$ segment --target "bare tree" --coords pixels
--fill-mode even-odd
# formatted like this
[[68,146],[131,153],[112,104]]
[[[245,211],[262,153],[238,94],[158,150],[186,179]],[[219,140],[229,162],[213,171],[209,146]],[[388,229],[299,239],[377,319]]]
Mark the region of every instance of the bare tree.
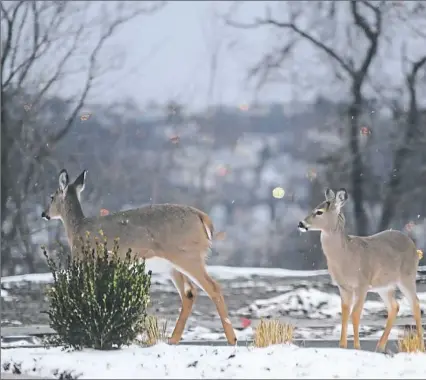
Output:
[[[368,78],[369,70],[378,52],[383,23],[384,1],[354,1],[338,4],[331,2],[316,1],[309,4],[304,2],[299,4],[286,2],[288,19],[281,20],[272,15],[270,8],[266,7],[266,15],[250,23],[243,23],[235,21],[229,15],[226,20],[227,24],[239,28],[273,28],[285,31],[290,34],[289,38],[296,36],[301,41],[309,43],[321,54],[330,60],[338,69],[335,74],[346,83],[351,97],[346,113],[348,118],[348,137],[347,142],[350,154],[350,179],[357,233],[363,235],[368,231],[368,222],[363,205],[364,201],[363,183],[364,165],[360,151],[359,135],[362,111],[364,103],[364,87]],[[357,44],[366,47],[358,51],[346,48],[341,52],[335,47],[332,38],[336,28],[338,17],[342,17],[342,11],[346,17],[349,13],[351,20],[347,18],[344,22],[350,41],[363,38],[368,44]],[[283,53],[288,55],[293,51],[294,41],[290,39],[276,55],[279,59],[272,59],[266,60],[272,69],[282,66],[284,59]],[[338,16],[337,7],[341,11]]]
[[[57,144],[68,134],[79,117],[84,118],[81,114],[98,80],[112,69],[107,51],[108,45],[123,25],[137,17],[154,13],[164,5],[162,1],[153,4],[122,2],[105,3],[89,2],[11,1],[1,3],[2,44],[1,49],[1,149],[1,192],[2,250],[3,268],[13,273],[14,267],[13,255],[24,253],[26,264],[30,271],[34,270],[34,247],[31,242],[31,232],[27,217],[32,208],[28,204],[42,194],[43,174],[57,168],[59,163],[54,162],[52,154]],[[65,85],[77,91],[62,92]],[[54,118],[55,113],[63,116],[60,120]]]
[[[394,151],[392,168],[387,183],[378,230],[383,230],[389,227],[396,210],[401,199],[401,183],[404,177],[404,171],[416,140],[421,141],[424,136],[421,127],[421,113],[419,109],[419,103],[417,94],[419,85],[418,80],[420,71],[426,67],[426,48],[425,55],[410,64],[410,69],[405,75],[405,84],[408,94],[408,110],[404,115],[406,119],[400,123],[404,125],[404,132],[398,148]],[[424,149],[426,149],[425,143]]]

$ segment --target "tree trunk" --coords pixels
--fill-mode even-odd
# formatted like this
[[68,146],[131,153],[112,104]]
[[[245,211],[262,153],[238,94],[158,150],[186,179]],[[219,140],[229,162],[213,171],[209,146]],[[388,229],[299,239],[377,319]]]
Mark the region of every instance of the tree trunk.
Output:
[[388,181],[386,193],[382,208],[382,215],[379,224],[379,232],[388,228],[394,216],[399,200],[400,185],[402,181],[403,167],[409,154],[411,142],[414,140],[418,123],[418,112],[416,95],[414,86],[409,86],[410,98],[410,104],[404,138],[394,155],[392,169],[389,180]]
[[363,164],[360,152],[358,136],[359,134],[359,119],[361,115],[362,106],[361,83],[356,83],[360,81],[356,81],[352,89],[353,101],[349,108],[350,128],[350,134],[349,145],[351,156],[351,177],[352,193],[354,208],[354,213],[356,232],[358,235],[363,236],[367,235],[368,231],[368,222],[363,205],[364,200],[363,187]]

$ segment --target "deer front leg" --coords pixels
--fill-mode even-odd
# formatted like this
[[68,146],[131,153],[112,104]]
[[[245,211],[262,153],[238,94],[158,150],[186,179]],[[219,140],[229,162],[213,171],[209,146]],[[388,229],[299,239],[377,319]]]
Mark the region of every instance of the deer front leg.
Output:
[[353,298],[352,292],[346,290],[339,287],[340,292],[341,302],[341,335],[339,345],[340,348],[347,348],[347,332],[348,324],[352,303],[352,296]]
[[192,311],[193,306],[197,296],[197,291],[196,287],[192,284],[188,277],[173,268],[171,275],[172,280],[180,296],[182,304],[179,317],[177,321],[172,335],[169,339],[169,344],[178,344],[181,339],[182,335],[184,331],[187,320]]

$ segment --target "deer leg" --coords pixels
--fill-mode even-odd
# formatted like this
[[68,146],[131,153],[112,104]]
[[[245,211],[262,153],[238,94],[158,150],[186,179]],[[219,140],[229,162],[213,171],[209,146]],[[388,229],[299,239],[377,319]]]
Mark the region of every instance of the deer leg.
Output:
[[188,318],[192,311],[193,306],[197,296],[197,289],[193,285],[188,277],[174,269],[171,274],[172,280],[180,296],[182,304],[179,317],[177,321],[171,337],[169,339],[169,344],[177,344],[181,339]]
[[407,284],[400,284],[399,288],[403,294],[407,297],[410,302],[412,310],[416,325],[417,335],[419,339],[422,343],[422,348],[424,348],[425,343],[423,337],[423,330],[421,318],[421,311],[418,296],[417,298],[415,281],[411,281],[409,284],[407,280]]
[[350,310],[352,305],[352,297],[353,297],[352,293],[339,287],[341,299],[341,334],[339,346],[341,348],[347,348],[347,331],[349,318],[350,314]]
[[197,260],[185,261],[182,260],[182,262],[176,263],[178,270],[180,270],[184,273],[196,284],[207,293],[210,299],[214,302],[221,320],[228,343],[236,346],[237,340],[235,333],[228,315],[227,307],[223,295],[222,291],[218,283],[211,278],[206,271],[203,262]]
[[399,305],[395,297],[395,289],[384,291],[378,293],[384,302],[387,308],[388,314],[386,323],[384,331],[377,345],[376,351],[383,352],[385,351],[387,341],[393,325],[399,310]]
[[357,293],[357,298],[351,314],[352,321],[354,334],[354,347],[355,349],[359,349],[361,348],[360,344],[359,335],[359,328],[361,316],[363,309],[364,304],[367,291],[363,289],[361,290],[359,289]]

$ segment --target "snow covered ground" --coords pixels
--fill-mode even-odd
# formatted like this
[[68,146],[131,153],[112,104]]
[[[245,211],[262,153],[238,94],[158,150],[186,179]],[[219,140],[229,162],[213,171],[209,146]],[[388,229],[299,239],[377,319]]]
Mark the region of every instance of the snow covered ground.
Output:
[[[316,319],[334,318],[340,314],[341,304],[340,295],[328,293],[316,289],[304,288],[299,288],[269,299],[256,300],[250,305],[237,311],[238,315],[245,315],[257,318],[270,317],[275,317],[289,315],[296,317],[302,317]],[[376,316],[381,313],[385,312],[384,303],[380,301],[366,301],[363,312],[363,317]],[[400,299],[400,309],[398,316],[403,317],[412,315],[410,304],[406,298]],[[420,302],[421,308],[426,314],[426,293],[419,293],[418,295]]]
[[[239,268],[220,266],[211,266],[207,268],[210,274],[220,282],[226,291],[229,311],[235,327],[242,330],[237,332],[239,340],[251,339],[253,335],[252,325],[242,328],[241,317],[250,320],[264,318],[289,318],[296,327],[295,339],[338,339],[340,335],[340,299],[337,293],[331,291],[330,287],[320,285],[330,281],[326,271],[302,271],[268,268]],[[224,339],[223,329],[213,305],[204,293],[200,291],[200,297],[186,327],[183,339],[203,341]],[[176,307],[179,307],[177,292],[169,278],[160,271],[156,271],[153,267],[152,290],[156,297],[169,293],[167,297],[163,299],[155,312],[157,316],[167,318],[170,332],[177,316]],[[374,338],[381,335],[385,323],[386,311],[383,301],[366,300],[361,327],[361,336]],[[25,293],[29,283],[47,284],[53,281],[50,273],[5,277],[1,279],[1,293],[2,301],[10,302],[14,295],[14,289],[19,288]],[[398,318],[409,317],[410,323],[412,314],[407,299],[401,298]],[[19,316],[14,314],[2,319],[2,325],[20,325]],[[426,292],[419,292],[418,294],[424,315],[426,315]],[[390,338],[396,338],[403,332],[402,327],[394,326]],[[379,326],[368,325],[367,320],[380,321]],[[31,323],[45,323],[36,321],[37,311],[36,309]],[[327,327],[318,328],[319,322],[328,323]],[[309,321],[309,325],[299,323]],[[6,347],[6,343],[2,341],[2,346]],[[18,303],[23,304],[20,298]],[[350,327],[349,334],[353,333]]]
[[[242,279],[247,280],[256,277],[276,277],[280,278],[301,277],[310,277],[324,275],[328,274],[327,270],[322,270],[302,271],[277,268],[263,268],[241,267],[213,266],[209,266],[207,269],[210,275],[219,281],[224,280],[233,280]],[[32,274],[28,274],[2,277],[1,280],[2,288],[7,289],[13,282],[13,284],[29,282],[42,283],[51,283],[53,280],[51,273],[34,273]],[[163,273],[163,266],[159,260],[155,261],[153,260],[147,263],[147,270],[152,270],[152,282],[168,284],[170,280],[168,276]]]
[[424,379],[426,375],[426,354],[398,354],[392,357],[381,354],[353,350],[301,348],[293,345],[278,345],[265,348],[239,347],[179,346],[171,346],[164,344],[146,348],[133,346],[116,351],[100,352],[89,350],[78,352],[65,352],[58,348],[45,349],[41,348],[22,348],[1,350],[1,363],[3,372],[12,372],[15,367],[23,374],[41,376],[47,378],[66,378],[69,373],[73,378],[86,379],[92,378],[113,379],[173,378],[177,379],[192,378],[245,378],[249,379],[260,378],[322,378],[326,379],[337,378],[397,378]]

